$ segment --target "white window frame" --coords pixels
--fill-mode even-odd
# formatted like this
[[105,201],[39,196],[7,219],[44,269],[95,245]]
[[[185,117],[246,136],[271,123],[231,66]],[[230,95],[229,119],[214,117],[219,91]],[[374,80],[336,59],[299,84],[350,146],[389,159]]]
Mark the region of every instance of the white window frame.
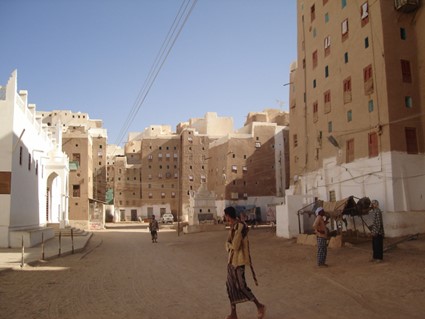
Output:
[[344,19],[341,25],[341,27],[342,35],[346,35],[348,32],[348,19]]
[[325,37],[324,42],[324,47],[325,49],[329,48],[331,44],[331,40],[329,35]]
[[368,2],[366,2],[361,5],[361,19],[363,20],[367,18],[368,18],[369,14],[368,9]]

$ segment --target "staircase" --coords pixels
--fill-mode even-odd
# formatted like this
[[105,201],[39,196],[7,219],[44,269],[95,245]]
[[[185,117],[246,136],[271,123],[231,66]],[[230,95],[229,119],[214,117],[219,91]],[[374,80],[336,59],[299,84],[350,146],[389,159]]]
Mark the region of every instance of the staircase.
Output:
[[55,229],[54,230],[55,237],[58,237],[60,233],[62,237],[63,236],[67,236],[70,237],[72,232],[73,237],[74,236],[86,236],[90,233],[87,231],[73,227],[68,226],[64,228],[60,228],[60,224],[56,223],[50,223],[49,222],[48,227]]

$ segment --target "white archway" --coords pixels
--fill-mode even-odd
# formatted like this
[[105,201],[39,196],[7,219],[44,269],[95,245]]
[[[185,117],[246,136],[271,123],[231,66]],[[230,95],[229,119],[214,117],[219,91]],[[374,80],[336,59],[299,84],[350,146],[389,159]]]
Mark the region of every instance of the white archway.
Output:
[[59,223],[61,228],[63,228],[69,224],[68,213],[68,170],[67,166],[58,167],[57,163],[55,166],[46,164],[45,171],[46,175],[48,176],[46,182],[46,194],[43,212],[46,223]]
[[47,178],[46,201],[46,219],[47,223],[60,223],[61,208],[60,177],[56,172],[52,172]]

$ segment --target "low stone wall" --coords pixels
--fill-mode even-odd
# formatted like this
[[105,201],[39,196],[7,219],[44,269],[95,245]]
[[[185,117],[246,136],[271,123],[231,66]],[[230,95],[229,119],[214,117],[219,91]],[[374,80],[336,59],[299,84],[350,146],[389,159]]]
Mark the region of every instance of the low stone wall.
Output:
[[183,232],[186,233],[209,232],[214,231],[220,231],[225,230],[225,225],[223,224],[201,224],[199,225],[187,225],[183,227]]
[[41,243],[43,238],[44,242],[45,241],[54,237],[55,236],[54,229],[49,227],[42,227],[38,228],[30,229],[11,231],[10,234],[10,248],[18,248],[22,247],[22,242],[26,248],[32,247],[37,245]]
[[419,211],[417,212],[383,212],[384,229],[386,237],[398,237],[405,236],[418,233],[425,233],[425,211]]

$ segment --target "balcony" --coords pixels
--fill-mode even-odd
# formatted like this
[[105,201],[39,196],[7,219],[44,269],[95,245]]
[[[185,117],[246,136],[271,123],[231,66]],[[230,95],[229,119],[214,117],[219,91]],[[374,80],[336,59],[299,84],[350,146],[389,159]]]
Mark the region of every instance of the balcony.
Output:
[[419,7],[419,0],[394,0],[394,6],[397,11],[405,13],[410,13],[417,10]]

